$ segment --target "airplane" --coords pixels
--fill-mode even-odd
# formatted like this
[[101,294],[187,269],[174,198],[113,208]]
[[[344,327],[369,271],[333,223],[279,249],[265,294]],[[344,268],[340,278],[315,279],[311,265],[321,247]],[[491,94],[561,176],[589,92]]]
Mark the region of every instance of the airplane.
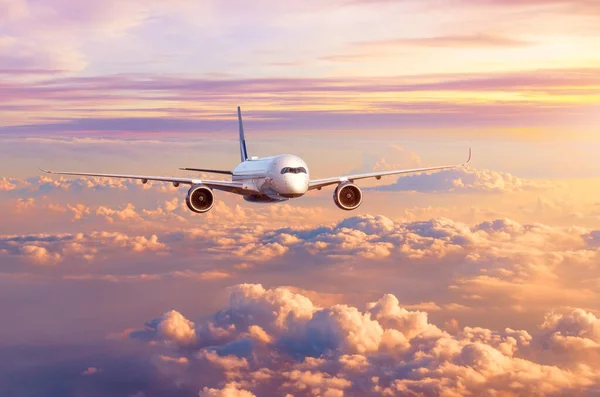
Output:
[[326,186],[337,185],[333,193],[334,204],[342,210],[354,210],[361,205],[363,197],[362,191],[354,182],[361,179],[374,178],[378,180],[385,176],[452,169],[466,166],[471,160],[471,148],[467,160],[464,164],[400,170],[380,171],[319,179],[310,179],[308,166],[299,156],[284,154],[267,157],[248,157],[240,106],[237,110],[239,129],[239,146],[241,161],[232,171],[201,168],[179,168],[188,171],[230,175],[232,180],[208,180],[196,178],[173,177],[73,172],[57,172],[39,169],[47,174],[113,178],[136,179],[145,184],[149,181],[170,182],[177,188],[180,184],[191,185],[185,199],[188,209],[195,213],[205,213],[212,209],[215,202],[213,189],[241,195],[245,201],[256,203],[277,203],[300,197],[312,190],[320,190]]

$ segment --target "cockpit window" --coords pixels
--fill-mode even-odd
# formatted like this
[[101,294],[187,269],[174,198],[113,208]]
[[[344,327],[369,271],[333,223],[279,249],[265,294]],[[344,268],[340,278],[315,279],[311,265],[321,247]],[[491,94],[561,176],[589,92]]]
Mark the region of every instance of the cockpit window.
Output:
[[303,167],[295,167],[297,168],[291,167],[285,167],[281,170],[281,174],[291,173],[296,174],[303,173],[307,173],[306,169]]

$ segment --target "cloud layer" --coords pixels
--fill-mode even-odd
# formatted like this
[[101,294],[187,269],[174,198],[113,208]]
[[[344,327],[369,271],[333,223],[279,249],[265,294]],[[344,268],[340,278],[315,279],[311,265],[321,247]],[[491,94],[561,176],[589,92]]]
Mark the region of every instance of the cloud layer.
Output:
[[[342,304],[325,307],[317,307],[306,297],[284,288],[267,289],[257,284],[242,284],[233,288],[228,306],[196,324],[173,310],[147,323],[144,330],[130,332],[130,338],[150,342],[149,348],[161,354],[167,351],[174,357],[167,360],[179,369],[172,381],[188,387],[200,386],[200,396],[308,395],[317,396],[376,396],[399,395],[450,396],[489,393],[513,396],[548,395],[592,395],[597,390],[598,364],[597,345],[600,337],[590,330],[600,321],[592,314],[579,309],[565,314],[549,313],[537,334],[507,328],[499,332],[488,329],[467,327],[458,330],[446,331],[430,323],[426,312],[406,310],[400,306],[397,298],[390,294],[383,295],[378,301],[367,304],[365,310]],[[192,380],[191,375],[206,367],[215,377]]]
[[442,192],[465,193],[499,193],[541,189],[547,189],[553,186],[548,182],[533,181],[517,177],[508,173],[498,172],[486,169],[464,168],[452,170],[446,170],[434,173],[425,173],[399,178],[395,184],[377,187],[376,190],[385,191],[410,191],[431,192],[435,193]]

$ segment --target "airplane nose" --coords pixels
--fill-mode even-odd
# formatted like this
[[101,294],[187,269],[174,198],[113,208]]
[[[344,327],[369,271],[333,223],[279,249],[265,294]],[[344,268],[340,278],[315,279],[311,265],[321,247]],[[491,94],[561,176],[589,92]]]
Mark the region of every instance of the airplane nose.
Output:
[[299,197],[303,195],[307,192],[308,188],[308,178],[304,177],[300,175],[290,175],[286,177],[286,187],[284,192],[280,193],[281,196],[288,198],[295,198]]

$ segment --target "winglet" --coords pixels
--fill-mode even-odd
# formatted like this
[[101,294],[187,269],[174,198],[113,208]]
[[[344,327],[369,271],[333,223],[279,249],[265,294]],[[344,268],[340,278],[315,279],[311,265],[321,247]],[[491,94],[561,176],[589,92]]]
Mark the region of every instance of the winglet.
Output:
[[467,160],[463,165],[463,166],[467,165],[471,162],[472,156],[472,150],[473,149],[469,148],[469,155]]
[[53,174],[52,173],[54,172],[46,170],[45,170],[38,166],[37,167],[38,169],[45,173]]

